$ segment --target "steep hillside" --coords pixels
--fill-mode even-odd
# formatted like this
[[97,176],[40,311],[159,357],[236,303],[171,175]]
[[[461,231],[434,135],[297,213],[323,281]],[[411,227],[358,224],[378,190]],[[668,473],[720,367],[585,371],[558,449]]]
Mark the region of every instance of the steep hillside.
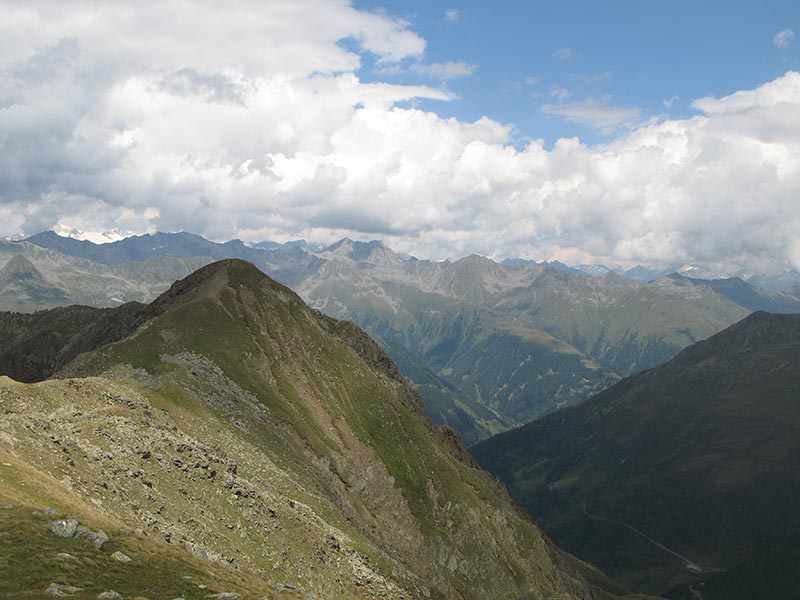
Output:
[[29,386],[1,381],[0,452],[8,458],[3,485],[34,504],[64,496],[108,520],[139,532],[142,539],[182,546],[213,564],[227,565],[285,592],[295,590],[322,598],[589,598],[588,588],[495,483],[474,465],[453,433],[436,428],[424,417],[419,397],[409,389],[382,350],[357,327],[325,317],[307,307],[299,297],[242,261],[224,261],[204,268],[176,284],[147,309],[151,317],[128,338],[80,355],[60,372],[62,378]]
[[797,569],[800,522],[795,506],[800,499],[800,315],[753,314],[722,332],[688,348],[666,364],[623,380],[585,403],[491,439],[473,448],[477,461],[507,483],[510,492],[564,548],[601,567],[635,589],[680,598],[728,599],[796,597],[800,591]]
[[627,375],[659,364],[674,356],[679,350],[724,328],[728,323],[713,315],[708,306],[696,306],[692,303],[659,294],[647,287],[612,273],[596,278],[547,270],[527,288],[509,295],[498,303],[497,310],[518,325],[541,329],[581,351],[606,368],[622,375]]
[[477,427],[464,426],[452,413],[452,404],[444,405],[430,389],[420,388],[435,420],[456,426],[470,444],[484,431],[496,431],[497,423],[523,424],[562,407],[574,405],[615,382],[621,374],[628,374],[667,361],[685,346],[715,333],[748,312],[718,294],[696,305],[694,300],[670,296],[613,274],[600,278],[561,272],[536,264],[501,265],[476,255],[454,262],[402,261],[379,243],[362,244],[346,241],[320,254],[329,261],[296,288],[317,309],[336,317],[352,320],[387,342],[387,350],[402,364],[408,363],[396,350],[401,348],[429,367],[462,401],[492,412],[488,422],[475,410]]

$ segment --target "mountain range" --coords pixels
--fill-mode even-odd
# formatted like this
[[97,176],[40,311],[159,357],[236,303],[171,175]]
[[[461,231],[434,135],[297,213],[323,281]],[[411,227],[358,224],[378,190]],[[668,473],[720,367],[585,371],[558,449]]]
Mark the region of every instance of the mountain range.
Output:
[[795,505],[800,494],[800,315],[779,315],[757,312],[706,340],[696,343],[665,364],[623,380],[584,403],[497,436],[472,448],[478,462],[506,483],[511,494],[559,545],[601,568],[635,590],[678,599],[794,598],[800,586],[797,571],[800,522]]
[[[687,345],[714,334],[754,310],[800,311],[799,295],[757,288],[741,280],[706,281],[671,275],[643,285],[608,271],[602,278],[535,263],[502,264],[474,255],[452,262],[435,262],[400,256],[379,241],[364,243],[345,239],[321,250],[299,243],[253,247],[236,240],[221,245],[187,233],[134,236],[101,245],[44,232],[21,242],[0,244],[0,257],[12,275],[0,280],[0,301],[5,309],[28,310],[72,303],[114,307],[128,301],[149,302],[173,280],[218,258],[243,258],[300,294],[313,307],[331,316],[356,322],[375,336],[423,398],[428,414],[438,423],[453,426],[469,444],[584,400],[625,376],[668,360]],[[30,267],[9,260],[20,254],[39,272],[24,287],[13,283],[15,271],[31,271]]]

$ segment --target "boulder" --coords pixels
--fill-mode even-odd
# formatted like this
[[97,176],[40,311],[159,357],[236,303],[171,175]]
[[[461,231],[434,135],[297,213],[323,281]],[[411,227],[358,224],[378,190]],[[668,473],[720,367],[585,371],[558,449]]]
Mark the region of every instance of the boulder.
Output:
[[72,518],[68,519],[64,519],[52,522],[50,526],[52,532],[59,537],[69,538],[75,536],[79,525],[77,520]]
[[132,559],[128,556],[120,551],[115,551],[111,556],[111,558],[119,562],[123,563],[127,563],[132,562]]
[[51,583],[44,591],[45,594],[52,597],[58,597],[69,596],[78,592],[82,591],[82,588],[77,587],[65,584]]

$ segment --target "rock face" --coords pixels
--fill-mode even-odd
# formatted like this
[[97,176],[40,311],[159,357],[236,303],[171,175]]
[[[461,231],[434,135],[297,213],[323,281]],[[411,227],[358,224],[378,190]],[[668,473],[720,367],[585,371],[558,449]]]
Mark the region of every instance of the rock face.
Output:
[[511,502],[502,488],[472,463],[456,436],[433,425],[423,414],[421,402],[377,345],[353,325],[336,322],[308,308],[298,296],[240,260],[210,265],[180,282],[148,308],[152,316],[129,337],[78,356],[59,373],[62,378],[28,386],[0,378],[0,452],[13,447],[15,456],[24,457],[29,481],[63,481],[71,497],[93,506],[92,511],[121,523],[149,539],[183,548],[213,565],[281,583],[282,591],[332,599],[369,598],[590,598],[592,593],[580,577],[563,565],[561,555]]

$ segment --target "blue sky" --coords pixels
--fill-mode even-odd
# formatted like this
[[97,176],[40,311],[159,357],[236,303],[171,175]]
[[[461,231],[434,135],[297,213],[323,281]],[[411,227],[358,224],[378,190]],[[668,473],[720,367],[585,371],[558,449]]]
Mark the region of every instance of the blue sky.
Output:
[[[585,101],[588,97],[606,101],[605,106],[626,107],[642,111],[634,121],[660,116],[679,118],[695,114],[690,101],[707,96],[723,96],[767,82],[800,65],[800,39],[790,39],[784,48],[774,44],[775,35],[788,29],[800,31],[800,1],[745,2],[739,1],[614,1],[608,2],[564,0],[556,2],[456,2],[396,0],[390,3],[356,1],[356,6],[401,17],[426,40],[425,61],[431,63],[461,62],[477,66],[473,75],[447,80],[446,87],[460,97],[451,102],[422,101],[421,106],[442,115],[472,121],[482,116],[517,125],[519,139],[543,137],[549,146],[558,138],[576,136],[589,143],[598,142],[620,131],[600,132],[596,128],[542,112],[541,106],[556,103],[561,93],[564,103]],[[380,70],[368,57],[359,74],[366,80],[387,80],[430,83],[430,79],[411,72],[393,77]]]

